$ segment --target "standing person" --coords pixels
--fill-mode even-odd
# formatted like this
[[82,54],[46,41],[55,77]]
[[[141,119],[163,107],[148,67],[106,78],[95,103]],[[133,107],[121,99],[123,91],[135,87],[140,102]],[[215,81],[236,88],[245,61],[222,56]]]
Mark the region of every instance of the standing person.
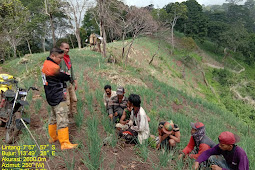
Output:
[[157,150],[158,149],[161,147],[167,147],[171,149],[172,148],[176,146],[176,143],[180,143],[180,136],[181,136],[178,125],[174,124],[172,120],[168,121],[166,121],[160,122],[158,128],[159,138],[159,142],[157,146]]
[[122,115],[125,108],[127,108],[127,101],[128,101],[126,97],[124,96],[125,92],[125,91],[123,87],[118,87],[116,92],[117,96],[112,97],[109,101],[108,106],[108,112],[110,120],[112,120],[115,124],[118,118],[119,119],[120,119]]
[[108,106],[109,101],[112,97],[118,95],[115,93],[117,92],[112,90],[110,85],[105,85],[104,88],[105,93],[103,94],[104,104],[107,110]]
[[184,155],[188,157],[193,159],[197,159],[203,152],[215,146],[215,143],[207,136],[206,135],[205,131],[205,127],[203,123],[199,122],[193,123],[191,121],[191,136],[188,145],[183,149],[178,158],[181,159]]
[[198,169],[200,163],[207,160],[212,166],[211,166],[213,170],[230,170],[228,169],[235,170],[249,170],[249,162],[246,154],[244,150],[240,147],[235,144],[240,141],[240,138],[232,133],[228,131],[225,131],[220,134],[218,138],[219,142],[216,146],[210,149],[203,152],[197,159],[193,166],[194,169]]
[[60,71],[60,67],[59,65],[64,56],[64,51],[58,48],[53,48],[50,52],[50,56],[46,59],[43,65],[42,71],[42,75],[43,81],[46,97],[48,103],[51,107],[52,111],[49,120],[48,131],[50,136],[49,143],[55,142],[59,140],[62,150],[76,148],[78,144],[71,144],[69,140],[68,119],[68,114],[69,110],[67,104],[65,100],[64,89],[64,83],[70,80],[70,76]]
[[66,95],[66,100],[68,107],[69,105],[69,109],[70,117],[73,117],[77,112],[77,97],[75,91],[76,89],[77,91],[78,84],[77,86],[77,81],[75,78],[74,72],[73,70],[73,66],[71,62],[70,56],[68,55],[69,51],[69,44],[65,42],[62,42],[60,46],[60,49],[64,51],[64,57],[60,64],[60,67],[62,71],[70,75],[71,80],[67,82]]
[[141,102],[140,96],[136,94],[131,94],[128,98],[128,105],[133,108],[131,112],[130,119],[128,123],[129,128],[127,131],[123,132],[122,133],[122,134],[126,133],[127,134],[131,134],[135,139],[138,138],[139,143],[142,144],[144,140],[148,139],[150,131],[148,122],[147,115],[143,108],[140,106]]

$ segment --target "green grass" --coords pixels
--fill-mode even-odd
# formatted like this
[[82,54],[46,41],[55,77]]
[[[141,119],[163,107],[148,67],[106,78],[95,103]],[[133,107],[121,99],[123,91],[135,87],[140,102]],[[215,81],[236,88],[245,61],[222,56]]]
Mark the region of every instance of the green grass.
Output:
[[[140,95],[142,100],[142,106],[151,119],[149,123],[151,134],[157,135],[157,128],[159,121],[166,120],[171,120],[179,126],[181,133],[181,143],[177,145],[176,150],[183,149],[188,143],[190,136],[190,122],[199,121],[205,123],[207,135],[216,142],[219,134],[223,131],[231,131],[241,136],[241,142],[237,144],[242,147],[247,153],[250,163],[250,169],[255,169],[255,145],[253,141],[255,138],[254,127],[251,127],[251,122],[246,122],[242,120],[242,109],[238,113],[238,118],[233,109],[242,108],[248,108],[246,104],[234,103],[235,100],[228,95],[220,95],[220,99],[226,102],[232,103],[233,112],[221,104],[216,104],[217,100],[206,86],[201,82],[200,86],[201,92],[207,96],[207,100],[199,97],[189,95],[187,87],[191,85],[186,81],[186,86],[180,87],[179,82],[172,81],[181,76],[181,70],[176,65],[176,60],[180,60],[186,53],[178,48],[171,57],[168,52],[171,47],[164,42],[162,42],[162,49],[157,56],[159,61],[161,61],[161,65],[149,66],[145,64],[143,69],[139,66],[134,66],[131,62],[121,74],[133,76],[146,84],[151,84],[150,88],[137,86],[132,84],[126,84],[125,88],[127,92],[126,96],[132,93],[136,93]],[[98,132],[98,128],[104,129],[104,133],[114,134],[114,128],[110,125],[102,102],[103,88],[105,84],[111,84],[114,91],[118,85],[113,83],[106,77],[100,76],[97,72],[110,70],[114,67],[110,64],[106,64],[104,59],[97,53],[86,50],[79,50],[75,49],[70,52],[74,66],[79,85],[77,97],[79,98],[78,107],[78,116],[77,120],[81,121],[76,125],[81,127],[80,130],[85,130],[87,148],[81,148],[82,156],[82,162],[90,169],[97,169],[102,167],[102,163],[104,156],[101,152],[102,140]],[[176,164],[169,162],[167,156],[159,151],[161,162],[153,162],[152,168],[164,167],[172,169],[190,169],[192,162],[185,164],[181,162],[175,162]],[[158,40],[147,38],[142,38],[135,41],[134,48],[139,49],[145,48],[150,52],[147,54],[154,54]],[[42,56],[48,56],[45,54],[35,54],[32,59],[31,69],[38,70],[43,61]],[[39,73],[35,72],[39,75],[32,75],[23,80],[26,86],[33,85],[40,85]],[[143,161],[148,162],[151,154],[146,146],[140,146],[139,150],[139,155]],[[20,76],[15,67],[18,59],[6,63],[3,67],[13,74]],[[213,80],[212,70],[208,70],[207,77],[212,86],[218,91],[221,87],[219,83]],[[99,85],[96,90],[92,90],[91,83],[83,79],[87,75],[93,83],[97,82]],[[171,71],[172,75],[166,78],[166,82],[159,79],[167,75],[159,74],[165,70]],[[173,102],[184,107],[176,112],[175,112],[172,107]],[[26,76],[26,69],[24,65],[18,65],[21,74]],[[196,61],[200,61],[201,57],[196,54],[189,53]],[[121,47],[120,41],[109,45],[116,48]],[[149,69],[156,69],[158,75],[151,75]],[[101,114],[99,117],[95,110],[95,105],[93,101],[96,101],[97,108]],[[112,147],[116,146],[117,139],[112,137]],[[88,117],[84,118],[85,107],[89,112]],[[24,142],[32,143],[28,136],[24,138]],[[189,81],[198,75],[189,74]],[[187,68],[186,72],[191,72],[192,68]],[[123,65],[115,65],[114,68],[118,68]],[[243,110],[246,113],[252,110]],[[175,160],[176,154],[171,157]],[[42,85],[38,87],[43,91]],[[252,73],[252,69],[246,69]],[[82,125],[82,120],[86,122]],[[45,95],[43,99],[45,102]]]

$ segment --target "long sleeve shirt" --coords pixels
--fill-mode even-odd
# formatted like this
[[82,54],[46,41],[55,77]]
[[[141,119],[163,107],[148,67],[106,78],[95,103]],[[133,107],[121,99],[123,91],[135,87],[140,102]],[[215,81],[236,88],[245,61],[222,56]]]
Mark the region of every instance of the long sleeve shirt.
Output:
[[[230,168],[234,170],[249,170],[249,162],[247,156],[245,152],[242,148],[238,146],[234,146],[232,150],[233,151],[224,151],[219,148],[219,144],[216,145],[216,146],[204,152],[200,155],[196,161],[197,162],[201,163],[202,162],[208,160],[208,158],[212,155],[218,155],[222,154]],[[223,168],[223,170],[227,170],[225,169]]]
[[[63,59],[60,64],[61,71],[62,71],[70,75],[70,80],[72,84],[75,79],[76,81],[76,79],[74,72],[73,67],[72,65],[70,69],[67,68],[69,67],[67,67],[65,62]],[[71,60],[70,61],[71,63]],[[68,85],[68,82],[67,83]]]
[[[138,132],[138,139],[141,144],[142,144],[143,140],[147,139],[149,137],[149,133],[150,133],[148,121],[147,116],[143,108],[141,106],[139,110],[139,111],[135,117],[133,109],[131,112],[130,119],[129,123],[128,123],[132,130],[136,130],[134,131]],[[135,123],[136,126],[134,126],[134,121]]]
[[127,106],[128,99],[124,96],[121,102],[119,104],[118,96],[114,96],[112,97],[111,97],[110,101],[109,99],[107,110],[108,110],[108,114],[114,114],[116,112],[120,115],[122,115],[124,109],[128,107]]
[[[203,143],[199,144],[198,148],[198,152],[195,154],[190,154],[189,157],[195,159],[196,159],[205,151],[211,148],[210,145],[206,144],[207,143]],[[194,138],[191,136],[190,140],[188,144],[182,151],[185,155],[189,154],[195,147],[197,147],[195,143]]]

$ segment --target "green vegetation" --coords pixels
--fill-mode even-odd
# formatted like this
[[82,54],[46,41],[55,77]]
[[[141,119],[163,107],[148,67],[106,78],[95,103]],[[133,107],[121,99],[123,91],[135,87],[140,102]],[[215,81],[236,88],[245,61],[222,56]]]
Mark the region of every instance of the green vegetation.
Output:
[[[162,41],[162,48],[151,65],[147,64],[150,57],[157,49],[153,44],[157,44],[158,40],[154,38],[142,37],[135,41],[133,49],[136,53],[132,52],[126,70],[123,68],[121,63],[115,64],[107,64],[98,53],[92,52],[87,49],[81,50],[71,50],[70,55],[72,59],[78,80],[79,86],[77,93],[79,99],[76,123],[79,128],[80,133],[85,133],[85,138],[78,139],[78,143],[86,142],[86,147],[82,145],[79,149],[82,155],[82,162],[90,169],[97,169],[103,166],[104,160],[104,155],[102,152],[102,134],[106,137],[110,137],[109,146],[114,148],[119,146],[114,129],[109,122],[102,99],[103,93],[103,86],[110,83],[115,90],[118,84],[114,83],[115,79],[111,78],[109,74],[103,74],[116,69],[116,79],[121,79],[128,75],[131,76],[125,82],[126,95],[133,93],[140,94],[142,101],[142,106],[151,119],[150,126],[151,134],[157,135],[157,130],[158,122],[164,120],[171,120],[179,126],[181,131],[181,143],[177,145],[176,150],[182,149],[188,143],[190,136],[190,121],[200,121],[205,123],[206,127],[207,135],[216,142],[219,134],[223,131],[231,131],[241,136],[241,141],[238,145],[242,147],[247,153],[250,163],[250,169],[255,168],[255,149],[250,149],[255,147],[254,141],[255,137],[251,119],[246,115],[252,113],[248,105],[233,98],[231,92],[227,89],[236,83],[237,75],[226,70],[222,70],[206,69],[206,77],[211,86],[213,86],[220,99],[220,104],[209,88],[204,84],[202,76],[196,67],[187,66],[185,70],[186,75],[185,79],[181,78],[182,68],[176,64],[184,65],[179,62],[182,57],[186,55],[185,50],[176,48],[173,55],[169,55],[170,46],[166,42]],[[172,155],[162,151],[151,151],[150,144],[146,143],[135,148],[142,162],[148,162],[152,168],[165,167],[174,169],[191,168],[192,162],[183,163],[176,160],[176,152]],[[20,59],[16,59],[1,67],[17,77],[23,77],[26,73],[24,64],[21,68],[20,76],[15,67],[11,67],[11,62],[14,66]],[[30,69],[36,70],[42,65],[42,53],[29,58],[33,61]],[[39,81],[40,73],[36,71],[36,74],[32,75],[26,79],[22,79],[22,83],[33,84],[39,85]],[[199,63],[202,57],[195,52],[189,51],[190,56]],[[118,42],[110,45],[110,48],[116,47],[121,44]],[[153,156],[159,157],[159,162],[154,162]],[[74,167],[71,161],[67,166]],[[40,91],[44,91],[42,85],[40,85]],[[42,96],[42,102],[45,102],[45,96]],[[138,81],[131,81],[134,77]],[[241,72],[240,79],[244,76]],[[198,94],[204,94],[203,98]],[[199,86],[194,86],[195,82]],[[236,115],[238,107],[240,109]],[[79,163],[74,162],[75,166]],[[244,66],[249,70],[248,66]]]

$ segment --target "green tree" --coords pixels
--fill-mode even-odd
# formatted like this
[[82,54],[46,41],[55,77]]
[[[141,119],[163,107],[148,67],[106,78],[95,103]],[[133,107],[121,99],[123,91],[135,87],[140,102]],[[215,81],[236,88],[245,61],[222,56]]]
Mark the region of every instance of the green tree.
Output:
[[25,37],[27,44],[27,48],[23,45],[21,48],[21,50],[26,50],[25,52],[25,54],[28,49],[31,52],[29,53],[36,52],[40,52],[43,50],[45,53],[45,35],[47,31],[45,28],[46,23],[48,19],[44,12],[44,2],[40,0],[31,0],[29,1],[25,0],[21,0],[22,4],[29,10],[30,14],[29,22],[27,26],[28,31],[28,35]]
[[54,19],[57,18],[66,18],[66,17],[63,12],[63,9],[64,3],[61,2],[63,1],[57,0],[44,0],[45,10],[45,14],[49,16],[50,26],[51,26],[52,36],[53,46],[57,45],[56,44],[56,38],[55,34]]
[[249,44],[248,41],[249,35],[247,31],[244,26],[240,23],[232,24],[229,30],[227,30],[221,34],[219,39],[221,44],[221,46],[226,47],[231,50],[235,52],[239,49],[246,48],[247,48],[248,44]]
[[27,27],[29,16],[29,11],[23,5],[19,0],[3,0],[0,5],[0,16],[1,14],[0,23],[0,29],[2,32],[3,37],[4,37],[13,49],[14,57],[17,57],[17,46],[21,43],[23,39],[27,34],[28,32]]
[[254,19],[251,15],[250,10],[243,5],[230,5],[226,14],[228,21],[230,24],[239,23],[243,24],[246,29],[250,32],[252,32],[253,31],[255,26],[254,23],[255,20]]
[[195,0],[189,0],[183,3],[188,7],[187,18],[188,19],[182,19],[181,26],[177,27],[188,36],[190,36],[195,39],[199,39],[202,43],[203,41],[207,35],[207,18],[203,12],[202,10],[202,6]]
[[[167,18],[166,22],[170,24],[171,28],[171,34],[172,46],[174,49],[174,28],[178,19],[181,18],[185,18],[183,19],[187,18],[186,13],[187,15],[187,7],[184,3],[174,2],[176,3],[171,3],[165,6],[164,9],[166,10],[167,14]],[[165,18],[165,13],[164,16]]]
[[95,8],[91,8],[87,11],[86,12],[84,16],[84,18],[82,22],[82,29],[83,27],[86,31],[86,37],[88,37],[93,33],[101,34],[100,33],[100,29],[97,23],[99,22],[97,20],[96,22],[96,17],[94,15],[95,11],[94,13]]

